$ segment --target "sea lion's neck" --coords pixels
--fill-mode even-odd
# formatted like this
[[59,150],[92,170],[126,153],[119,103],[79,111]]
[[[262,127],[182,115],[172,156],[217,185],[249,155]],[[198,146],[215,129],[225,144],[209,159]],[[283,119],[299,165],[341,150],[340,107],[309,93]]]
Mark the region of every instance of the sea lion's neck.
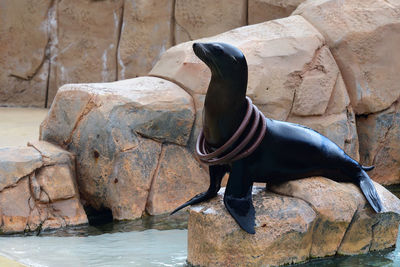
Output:
[[233,135],[240,125],[245,115],[247,107],[247,103],[245,97],[245,90],[237,90],[238,84],[233,82],[228,82],[224,80],[216,78],[213,76],[210,83],[205,100],[203,112],[203,126],[205,139],[209,145],[216,148],[222,146]]

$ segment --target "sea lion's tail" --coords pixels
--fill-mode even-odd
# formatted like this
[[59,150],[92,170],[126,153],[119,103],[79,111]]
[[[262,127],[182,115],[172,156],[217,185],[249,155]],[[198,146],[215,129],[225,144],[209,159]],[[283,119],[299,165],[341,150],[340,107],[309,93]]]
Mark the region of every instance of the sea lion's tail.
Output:
[[379,196],[371,179],[364,170],[361,170],[361,172],[359,178],[359,184],[362,191],[367,200],[374,210],[378,213],[382,212],[384,210]]
[[363,170],[367,172],[372,170],[376,167],[374,166],[361,166]]

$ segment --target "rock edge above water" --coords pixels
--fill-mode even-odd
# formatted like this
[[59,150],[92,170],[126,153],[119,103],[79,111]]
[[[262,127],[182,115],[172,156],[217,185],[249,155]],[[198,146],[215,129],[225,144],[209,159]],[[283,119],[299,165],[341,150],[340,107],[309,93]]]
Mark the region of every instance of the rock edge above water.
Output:
[[374,183],[385,207],[385,212],[377,214],[372,210],[359,189],[355,185],[338,183],[328,179],[318,177],[289,182],[272,188],[268,191],[260,187],[253,188],[253,201],[256,211],[256,235],[251,235],[241,230],[226,210],[223,204],[223,190],[214,200],[192,207],[189,211],[188,240],[188,262],[196,266],[272,266],[302,262],[315,257],[322,257],[336,255],[351,255],[360,254],[395,246],[400,218],[400,200],[379,184]]

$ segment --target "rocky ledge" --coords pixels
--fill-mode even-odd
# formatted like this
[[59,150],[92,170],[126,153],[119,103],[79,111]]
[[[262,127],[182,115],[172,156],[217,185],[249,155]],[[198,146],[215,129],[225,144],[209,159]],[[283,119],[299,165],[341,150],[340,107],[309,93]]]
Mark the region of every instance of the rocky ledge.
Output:
[[28,143],[28,147],[12,147],[0,148],[0,233],[9,234],[13,233],[44,230],[84,224],[89,222],[80,202],[79,195],[75,179],[75,157],[70,153],[58,147],[46,142],[40,141]]
[[337,255],[351,255],[365,253],[370,251],[393,247],[396,241],[400,219],[400,200],[379,184],[375,184],[384,206],[385,212],[377,214],[372,210],[356,185],[339,183],[323,178],[310,178],[289,182],[272,188],[268,191],[261,187],[254,187],[253,192],[253,201],[256,211],[256,235],[251,235],[241,230],[226,210],[223,204],[223,188],[217,198],[197,206],[192,207],[189,211],[188,242],[188,262],[196,266],[272,266],[302,262],[310,258]]

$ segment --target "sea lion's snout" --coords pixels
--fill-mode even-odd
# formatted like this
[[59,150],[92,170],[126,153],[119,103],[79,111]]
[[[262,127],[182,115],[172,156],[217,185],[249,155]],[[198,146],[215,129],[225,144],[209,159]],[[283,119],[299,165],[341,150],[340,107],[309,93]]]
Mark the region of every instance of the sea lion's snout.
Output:
[[198,57],[203,61],[204,61],[206,57],[206,53],[207,49],[206,49],[204,44],[200,43],[193,43],[193,50],[197,57]]
[[214,76],[229,77],[226,82],[231,82],[233,83],[238,82],[247,84],[247,64],[243,54],[239,49],[228,44],[224,43],[217,42],[201,43],[196,42],[191,45],[196,56],[208,66]]

